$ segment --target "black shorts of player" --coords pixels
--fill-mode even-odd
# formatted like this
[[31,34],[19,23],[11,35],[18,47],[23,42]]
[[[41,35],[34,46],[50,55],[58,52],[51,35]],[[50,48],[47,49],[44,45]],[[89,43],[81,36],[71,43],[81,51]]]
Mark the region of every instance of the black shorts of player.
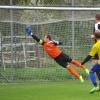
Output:
[[69,63],[73,60],[67,55],[63,53],[62,53],[57,57],[56,56],[55,61],[60,65],[65,68],[66,68],[66,67],[68,64]]

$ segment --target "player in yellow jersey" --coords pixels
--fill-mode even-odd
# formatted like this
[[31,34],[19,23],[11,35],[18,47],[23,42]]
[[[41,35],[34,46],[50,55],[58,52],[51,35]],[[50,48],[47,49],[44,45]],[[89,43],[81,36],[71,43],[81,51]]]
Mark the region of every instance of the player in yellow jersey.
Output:
[[[95,40],[96,43],[96,40],[94,38],[94,34],[96,31],[100,31],[100,14],[96,14],[95,18],[95,22],[94,26],[93,33],[91,36],[91,38]],[[96,53],[95,57],[93,57],[91,61],[91,62],[93,66],[96,62],[97,64],[98,56]],[[96,71],[96,74],[100,81],[100,72],[98,71]]]
[[[93,57],[95,57],[95,53],[96,55],[97,53],[98,57],[97,63],[96,63],[91,67],[90,72],[90,79],[92,83],[94,86],[90,91],[90,93],[93,93],[97,91],[100,91],[100,85],[98,88],[95,74],[95,72],[99,72],[100,74],[100,31],[96,31],[94,34],[94,38],[96,41],[96,42],[93,46],[89,54],[84,60],[81,64],[82,65],[83,65],[87,62]],[[98,76],[99,80],[100,82],[100,79]]]

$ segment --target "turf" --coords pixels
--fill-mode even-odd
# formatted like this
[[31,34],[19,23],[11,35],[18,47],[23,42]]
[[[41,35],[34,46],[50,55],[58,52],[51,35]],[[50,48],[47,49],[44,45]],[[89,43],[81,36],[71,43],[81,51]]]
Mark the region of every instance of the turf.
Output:
[[41,82],[27,83],[23,83],[11,84],[1,83],[0,86],[0,100],[100,100],[100,92],[95,93],[93,94],[89,94],[89,91],[91,88],[92,87],[90,82],[88,81],[87,81],[83,84],[82,84],[77,80],[65,80],[67,81],[59,82]]

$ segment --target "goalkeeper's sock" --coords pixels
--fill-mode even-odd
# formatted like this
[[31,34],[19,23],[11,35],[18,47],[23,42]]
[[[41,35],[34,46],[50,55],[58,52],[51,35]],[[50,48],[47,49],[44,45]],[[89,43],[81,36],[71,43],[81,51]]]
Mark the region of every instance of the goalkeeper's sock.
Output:
[[81,63],[77,60],[74,60],[74,59],[70,62],[73,64],[82,69],[88,74],[89,74],[89,70],[83,65],[81,67]]
[[71,64],[73,64],[77,67],[78,67],[84,70],[86,68],[84,67],[83,69],[83,65],[81,68],[81,63],[77,60],[73,59],[71,62]]
[[70,62],[73,64],[78,67],[82,66],[81,65],[81,63],[77,60],[74,59]]
[[69,65],[67,66],[66,67],[70,73],[74,75],[75,77],[80,78],[80,75]]

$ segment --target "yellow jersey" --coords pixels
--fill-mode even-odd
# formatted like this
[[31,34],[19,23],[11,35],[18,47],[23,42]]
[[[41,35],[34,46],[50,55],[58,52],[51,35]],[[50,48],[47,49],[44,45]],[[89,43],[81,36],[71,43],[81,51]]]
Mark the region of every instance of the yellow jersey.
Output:
[[100,40],[97,40],[97,41],[93,46],[89,54],[90,56],[94,57],[96,53],[97,55],[98,53],[98,64],[100,64]]

